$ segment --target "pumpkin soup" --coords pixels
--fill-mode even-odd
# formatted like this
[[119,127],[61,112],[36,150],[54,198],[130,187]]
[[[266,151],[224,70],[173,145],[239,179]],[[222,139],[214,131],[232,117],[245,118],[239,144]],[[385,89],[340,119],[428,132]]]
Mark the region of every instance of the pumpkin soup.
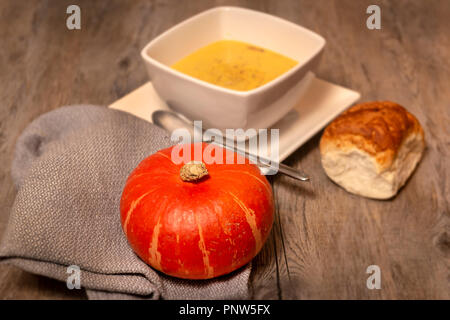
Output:
[[259,87],[276,78],[290,69],[295,66],[298,62],[287,57],[264,48],[258,47],[247,43],[231,40],[222,40],[210,44],[194,52],[172,65],[172,68],[193,77],[219,86],[240,91],[246,91]]

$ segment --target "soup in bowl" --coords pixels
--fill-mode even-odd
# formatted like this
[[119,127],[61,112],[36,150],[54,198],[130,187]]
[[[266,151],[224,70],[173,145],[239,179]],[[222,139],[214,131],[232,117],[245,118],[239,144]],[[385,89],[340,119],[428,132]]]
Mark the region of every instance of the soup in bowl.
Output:
[[154,88],[173,110],[182,114],[192,120],[202,120],[204,128],[232,129],[267,128],[271,126],[290,111],[306,90],[313,77],[312,72],[317,65],[326,40],[322,37],[302,27],[274,16],[246,9],[231,7],[218,7],[199,14],[173,27],[150,42],[141,53]]
[[246,91],[254,89],[263,85],[271,81],[295,66],[299,63],[292,59],[267,49],[239,41],[231,40],[221,40],[212,43],[198,50],[175,63],[172,68],[195,78],[226,88],[241,91]]

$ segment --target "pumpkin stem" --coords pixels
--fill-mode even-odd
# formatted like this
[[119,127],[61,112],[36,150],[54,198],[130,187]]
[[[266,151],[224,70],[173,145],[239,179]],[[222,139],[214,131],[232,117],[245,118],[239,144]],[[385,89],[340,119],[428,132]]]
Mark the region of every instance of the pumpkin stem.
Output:
[[190,161],[183,166],[180,171],[180,177],[183,181],[188,182],[194,182],[199,180],[205,176],[209,174],[204,163],[200,161]]

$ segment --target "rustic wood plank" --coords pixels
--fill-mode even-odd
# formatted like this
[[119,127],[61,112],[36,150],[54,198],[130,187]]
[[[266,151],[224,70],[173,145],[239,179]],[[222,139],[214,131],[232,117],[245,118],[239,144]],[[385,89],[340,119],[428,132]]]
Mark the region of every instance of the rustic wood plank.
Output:
[[[272,1],[77,1],[82,9],[82,31],[70,31],[65,28],[65,9],[71,1],[0,1],[0,41],[4,50],[0,50],[0,161],[3,165],[0,169],[0,236],[4,230],[15,193],[9,173],[15,140],[28,123],[37,116],[65,104],[86,103],[107,105],[145,82],[147,77],[139,56],[140,49],[151,39],[171,26],[196,13],[217,5],[239,5],[274,14],[307,27],[323,35],[328,41],[318,75],[324,79],[356,89],[362,93],[362,100],[387,99],[401,103],[417,116],[424,127],[428,147],[424,158],[414,174],[397,197],[390,201],[367,200],[347,193],[329,180],[321,169],[318,148],[320,133],[286,160],[288,164],[304,168],[314,176],[310,184],[298,183],[281,176],[271,179],[277,202],[277,215],[270,239],[253,263],[252,288],[257,298],[280,299],[311,299],[322,298],[383,299],[449,298],[450,260],[450,168],[448,163],[450,140],[450,99],[448,90],[450,83],[450,26],[447,21],[450,14],[450,2],[444,0],[431,2],[407,0],[378,2],[382,9],[382,30],[368,30],[365,26],[365,10],[372,1],[314,1],[310,0]],[[84,299],[83,292],[68,291],[62,283],[30,274],[9,266],[0,266],[0,298]],[[380,265],[382,273],[382,290],[366,289],[366,267],[372,264]]]
[[[441,94],[448,96],[449,75],[447,71],[449,52],[448,40],[444,38],[450,27],[445,21],[450,11],[447,3],[441,2],[436,6],[429,6],[423,2],[383,2],[383,31],[370,31],[364,27],[361,17],[369,2],[353,2],[334,2],[333,10],[318,7],[316,19],[329,13],[327,22],[316,30],[329,40],[323,63],[318,74],[324,78],[355,88],[363,93],[362,100],[389,99],[402,103],[417,116],[426,129],[428,150],[417,171],[397,197],[390,201],[378,201],[365,199],[349,194],[329,181],[321,169],[318,148],[319,134],[287,160],[292,165],[303,164],[308,172],[315,172],[310,186],[287,186],[287,179],[280,177],[274,182],[280,189],[276,196],[281,204],[280,212],[285,230],[288,248],[288,260],[291,276],[298,286],[297,298],[362,298],[366,299],[377,298],[397,299],[408,298],[449,298],[448,266],[449,200],[448,186],[449,168],[447,159],[449,135],[445,125],[449,118],[449,102]],[[382,273],[382,290],[367,290],[365,269],[372,264],[380,265]]]

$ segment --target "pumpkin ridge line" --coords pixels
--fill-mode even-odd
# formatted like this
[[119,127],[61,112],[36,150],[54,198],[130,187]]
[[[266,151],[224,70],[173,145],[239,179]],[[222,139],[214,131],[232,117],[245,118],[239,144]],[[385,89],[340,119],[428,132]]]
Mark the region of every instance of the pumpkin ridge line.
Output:
[[206,247],[201,226],[198,220],[197,214],[194,212],[195,219],[198,227],[199,237],[200,238],[198,244],[199,248],[202,253],[204,267],[208,277],[209,278],[213,277],[214,273],[214,268],[210,266],[209,256],[209,252],[207,251]]
[[[213,207],[214,212],[216,213],[216,217],[220,227],[222,231],[230,240],[232,246],[234,247],[235,244],[233,239],[232,234],[231,234],[225,230],[222,220],[218,212],[217,211],[215,206],[212,200],[208,200],[211,204]],[[233,267],[236,266],[236,262],[235,260],[236,254],[236,250],[234,250],[234,255],[232,259],[232,265]]]
[[173,163],[170,157],[169,157],[165,154],[159,151],[155,154],[158,154],[166,158],[172,163]]
[[228,192],[231,196],[233,199],[243,211],[245,215],[246,220],[252,232],[255,242],[255,253],[259,252],[262,246],[261,233],[257,226],[254,211],[247,207],[236,195],[229,191]]
[[158,252],[159,240],[159,233],[161,225],[161,219],[163,212],[162,208],[164,208],[168,201],[165,199],[160,206],[158,210],[159,210],[158,219],[153,229],[152,235],[152,239],[149,245],[148,251],[149,255],[149,258],[150,262],[154,261],[155,268],[163,272],[161,264],[161,253]]
[[128,225],[131,215],[144,197],[155,191],[160,188],[155,188],[147,192],[142,195],[137,199],[133,201],[132,202],[129,209],[128,209],[123,226],[123,230],[126,236],[128,232],[127,227],[128,229]]
[[[262,180],[255,175],[248,172],[242,171],[243,172],[236,170],[223,170],[216,173],[223,172],[233,172],[243,174],[245,174],[252,177],[258,181],[262,184],[263,184],[267,192],[268,190],[269,196],[271,193],[271,191],[268,185]],[[225,174],[222,178],[228,178]]]

